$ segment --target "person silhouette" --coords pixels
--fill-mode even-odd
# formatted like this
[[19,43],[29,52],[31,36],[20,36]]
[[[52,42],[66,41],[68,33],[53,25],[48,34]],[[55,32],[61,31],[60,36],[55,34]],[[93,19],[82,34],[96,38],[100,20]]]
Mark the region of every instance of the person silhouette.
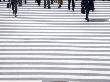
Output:
[[70,6],[72,1],[72,9],[74,12],[75,4],[74,0],[68,0],[68,8],[70,11]]
[[13,13],[15,16],[16,18],[17,16],[17,8],[18,0],[11,0],[11,2]]
[[94,7],[93,4],[94,6],[93,2],[95,1],[91,0],[82,0],[81,4],[82,3],[83,6],[84,4],[84,7],[86,15],[85,21],[86,19],[88,23],[89,21],[89,16],[88,18],[90,10],[94,10],[96,8],[92,8]]

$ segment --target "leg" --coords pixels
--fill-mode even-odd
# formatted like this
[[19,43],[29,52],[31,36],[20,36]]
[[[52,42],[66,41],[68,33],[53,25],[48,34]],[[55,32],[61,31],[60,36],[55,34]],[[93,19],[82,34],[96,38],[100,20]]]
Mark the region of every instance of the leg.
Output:
[[74,12],[75,4],[74,0],[72,0],[72,9]]
[[89,9],[86,9],[86,18],[84,18],[88,21],[86,22],[89,22],[89,18],[88,17],[89,13]]
[[39,0],[37,1],[39,6],[40,6],[41,0]]
[[51,4],[53,4],[53,0],[51,0]]
[[25,4],[28,2],[25,0]]
[[63,0],[61,0],[61,5],[63,5]]
[[12,3],[12,7],[13,15],[15,13],[14,8],[14,3]]
[[70,11],[70,6],[71,0],[68,0],[68,8]]
[[61,0],[58,0],[59,7],[57,8],[60,8],[62,3]]
[[46,0],[44,0],[44,8],[46,8]]
[[47,0],[48,9],[50,9],[50,0]]
[[17,15],[17,2],[15,5],[15,18]]

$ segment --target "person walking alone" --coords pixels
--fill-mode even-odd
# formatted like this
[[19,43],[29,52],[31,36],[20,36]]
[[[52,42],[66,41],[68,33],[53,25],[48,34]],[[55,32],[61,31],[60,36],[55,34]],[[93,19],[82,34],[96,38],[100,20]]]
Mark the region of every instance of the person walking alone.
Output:
[[68,0],[68,8],[70,11],[70,6],[72,1],[72,9],[74,12],[75,4],[74,0]]
[[88,18],[90,10],[96,9],[94,7],[94,3],[93,2],[95,1],[91,0],[82,0],[81,5],[81,7],[84,7],[84,11],[86,15],[85,21],[86,19],[88,23],[89,21],[89,16]]
[[16,18],[17,16],[17,8],[18,0],[11,0],[11,2],[13,13],[15,16]]

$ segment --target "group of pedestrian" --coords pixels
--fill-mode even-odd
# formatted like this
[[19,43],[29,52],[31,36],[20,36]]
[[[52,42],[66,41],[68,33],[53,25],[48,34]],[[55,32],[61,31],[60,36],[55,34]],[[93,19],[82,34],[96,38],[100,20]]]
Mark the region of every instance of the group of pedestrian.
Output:
[[[63,3],[63,0],[44,0],[44,8],[48,7],[48,9],[52,8],[49,6],[54,3],[52,2],[57,2],[59,6],[58,7],[58,8],[62,7]],[[74,11],[75,4],[74,0],[68,0],[68,8],[70,11],[70,6],[72,2],[72,10]],[[39,1],[41,0],[37,0]]]
[[[86,16],[85,21],[86,19],[88,23],[89,21],[89,17],[88,19],[89,12],[90,10],[94,11],[95,7],[94,9],[94,0],[82,0],[81,3],[81,13],[86,14]],[[51,4],[54,4],[52,3],[57,2],[59,6],[57,7],[60,8],[61,8],[63,4],[63,0],[44,0],[44,8],[46,8],[50,9],[51,8]],[[16,18],[17,14],[17,7],[19,3],[19,6],[22,6],[22,0],[9,0],[10,4],[11,2],[13,13],[15,16]],[[74,12],[75,6],[75,1],[73,0],[68,0],[68,10],[72,9]],[[35,0],[35,3],[38,3],[39,7],[41,3],[41,0]],[[24,0],[25,4],[26,4],[26,2],[28,1]],[[1,1],[2,0],[0,0],[0,1]]]

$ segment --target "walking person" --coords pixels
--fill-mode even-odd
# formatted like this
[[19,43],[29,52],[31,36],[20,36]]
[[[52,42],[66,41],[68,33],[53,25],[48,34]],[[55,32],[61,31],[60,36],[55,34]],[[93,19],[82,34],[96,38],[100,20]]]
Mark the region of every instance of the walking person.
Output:
[[44,8],[48,7],[48,9],[52,8],[50,6],[50,0],[44,0]]
[[68,0],[68,8],[70,11],[70,6],[72,1],[72,9],[74,12],[75,4],[74,0]]
[[85,10],[86,16],[85,21],[86,19],[88,23],[89,21],[89,16],[88,18],[90,10],[93,9],[93,0],[82,0],[82,5],[83,5]]
[[16,18],[17,16],[17,8],[18,0],[11,0],[12,7],[13,13],[15,16]]

